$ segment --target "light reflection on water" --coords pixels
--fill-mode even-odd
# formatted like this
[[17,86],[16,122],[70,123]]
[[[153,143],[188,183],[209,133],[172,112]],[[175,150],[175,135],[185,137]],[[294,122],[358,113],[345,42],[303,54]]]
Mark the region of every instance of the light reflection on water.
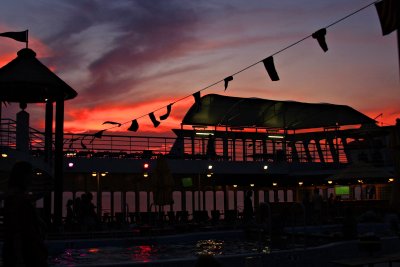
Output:
[[74,266],[78,264],[90,264],[95,266],[98,263],[138,262],[149,262],[158,260],[195,257],[200,254],[217,255],[230,255],[246,253],[252,253],[257,252],[258,246],[255,242],[239,240],[231,240],[227,241],[211,239],[186,242],[163,244],[152,243],[136,245],[127,247],[96,247],[80,249],[67,249],[55,256],[51,257],[50,262],[50,266]]

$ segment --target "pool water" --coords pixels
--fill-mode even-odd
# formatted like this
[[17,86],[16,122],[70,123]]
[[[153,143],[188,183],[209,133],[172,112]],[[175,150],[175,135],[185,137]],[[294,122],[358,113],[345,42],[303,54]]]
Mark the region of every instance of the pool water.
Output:
[[230,239],[225,240],[217,239],[197,239],[199,240],[162,242],[147,242],[144,240],[137,244],[119,247],[115,246],[108,246],[81,248],[72,249],[68,248],[50,258],[50,266],[64,266],[91,265],[95,266],[100,263],[103,264],[114,263],[112,264],[129,262],[133,263],[142,262],[152,262],[152,261],[182,258],[192,258],[201,254],[222,255],[232,255],[252,253],[260,251],[260,246],[259,242]]

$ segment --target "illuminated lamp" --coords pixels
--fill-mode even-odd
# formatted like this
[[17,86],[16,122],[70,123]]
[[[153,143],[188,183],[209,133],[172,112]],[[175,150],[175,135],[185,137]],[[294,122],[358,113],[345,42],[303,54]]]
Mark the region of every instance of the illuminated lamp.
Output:
[[143,177],[147,178],[149,175],[149,170],[150,164],[147,162],[146,161],[143,165]]

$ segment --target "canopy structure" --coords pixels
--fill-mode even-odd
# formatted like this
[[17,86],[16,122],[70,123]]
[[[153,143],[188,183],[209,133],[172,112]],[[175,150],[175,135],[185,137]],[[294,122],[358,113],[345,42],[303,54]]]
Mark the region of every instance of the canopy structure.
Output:
[[238,127],[249,127],[283,129],[304,129],[324,127],[365,124],[375,124],[374,120],[352,108],[348,106],[323,103],[307,103],[292,101],[282,101],[254,98],[245,98],[224,96],[215,94],[209,94],[202,97],[200,103],[195,103],[189,110],[183,119],[182,124],[187,125],[200,125],[215,126]]
[[[1,68],[0,69],[0,102],[19,102],[21,108],[25,109],[27,103],[45,103],[46,107],[45,122],[45,162],[50,163],[53,159],[53,142],[54,144],[54,162],[50,164],[54,169],[54,206],[54,221],[56,225],[61,225],[62,221],[63,195],[63,147],[64,115],[64,101],[77,97],[77,92],[55,74],[38,60],[35,51],[25,48],[17,52],[17,57]],[[19,122],[24,125],[26,136],[29,136],[29,115],[24,110],[18,113],[23,115],[24,120],[17,119],[17,130]],[[47,219],[50,220],[50,216],[51,208],[50,203],[51,195],[47,194],[44,198],[45,213],[47,213]],[[55,133],[53,141],[53,103],[56,103],[55,122]],[[1,117],[1,104],[0,106],[0,119]],[[23,140],[29,140],[29,137]],[[28,149],[29,143],[26,147]],[[23,151],[27,153],[30,151]]]
[[48,101],[65,100],[71,99],[77,96],[77,92],[50,70],[36,58],[36,54],[32,49],[24,48],[17,53],[18,56],[0,69],[0,101],[31,103],[43,103]]

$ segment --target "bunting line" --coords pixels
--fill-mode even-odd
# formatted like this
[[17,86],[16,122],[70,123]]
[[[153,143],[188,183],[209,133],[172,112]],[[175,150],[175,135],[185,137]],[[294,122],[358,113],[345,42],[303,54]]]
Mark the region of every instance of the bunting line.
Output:
[[[156,109],[151,112],[141,115],[135,118],[125,122],[121,123],[114,123],[118,125],[102,130],[102,132],[108,130],[119,127],[126,124],[131,123],[131,125],[128,130],[134,131],[138,131],[138,125],[137,120],[147,116],[148,115],[156,128],[160,123],[155,118],[154,113],[160,110],[167,108],[168,116],[172,105],[176,103],[199,94],[203,91],[208,89],[220,83],[224,83],[225,92],[229,82],[233,80],[233,76],[237,75],[253,67],[258,64],[263,63],[268,59],[271,58],[276,55],[306,40],[306,39],[313,38],[317,40],[321,47],[326,53],[327,49],[327,46],[324,38],[321,40],[322,37],[325,37],[326,31],[329,28],[364,10],[365,9],[377,3],[385,1],[386,0],[377,0],[362,7],[339,19],[331,23],[326,26],[321,28],[313,33],[308,35],[297,41],[275,52],[269,56],[264,58],[245,67],[222,79],[210,84],[194,93],[187,95],[176,100],[166,105]],[[271,80],[277,80],[277,73],[276,76],[272,75]]]

